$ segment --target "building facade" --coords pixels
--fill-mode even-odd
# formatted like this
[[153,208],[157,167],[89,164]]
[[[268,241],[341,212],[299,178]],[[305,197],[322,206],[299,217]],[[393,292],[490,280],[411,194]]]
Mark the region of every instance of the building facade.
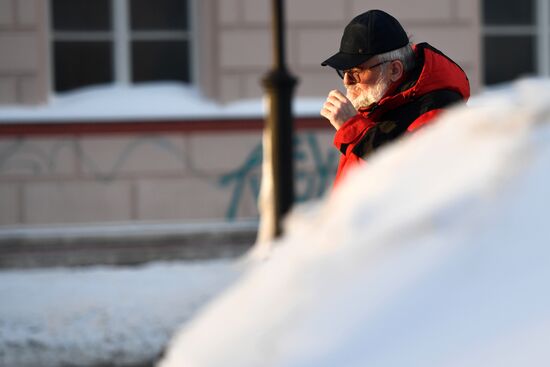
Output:
[[[0,227],[148,221],[234,221],[257,218],[256,200],[260,179],[262,112],[226,115],[202,110],[199,117],[181,110],[169,115],[146,109],[138,100],[129,102],[133,113],[108,113],[117,107],[92,103],[102,92],[92,88],[117,86],[122,93],[157,83],[170,82],[195,91],[202,104],[226,111],[240,101],[261,100],[263,92],[259,79],[270,69],[272,56],[270,0],[45,0],[0,0],[0,203]],[[458,62],[468,74],[474,94],[487,82],[498,82],[526,73],[547,73],[546,68],[536,67],[546,59],[534,55],[531,61],[510,61],[504,76],[496,65],[488,74],[485,65],[498,63],[503,42],[511,38],[523,52],[547,52],[550,46],[534,40],[541,31],[550,37],[549,27],[538,24],[545,21],[533,15],[547,0],[532,1],[531,8],[513,11],[526,13],[520,26],[509,23],[496,1],[464,0],[414,0],[405,3],[397,0],[289,0],[285,3],[287,60],[290,72],[300,80],[295,92],[296,99],[314,104],[297,112],[295,145],[296,199],[307,200],[321,196],[331,184],[338,156],[331,143],[334,132],[318,114],[325,95],[341,83],[336,74],[319,63],[337,50],[343,29],[352,17],[372,7],[386,10],[400,20],[414,42],[428,42]],[[93,108],[60,115],[50,112],[60,99],[69,107],[73,95],[78,95],[78,107],[91,103]],[[483,15],[495,8],[501,12],[492,19]]]
[[[132,84],[154,80],[176,80],[197,86],[207,97],[222,102],[259,97],[263,92],[258,80],[271,64],[270,0],[185,0],[153,2],[129,0],[68,1],[0,0],[0,46],[3,54],[0,60],[0,104],[46,103],[56,94],[88,85],[111,83]],[[325,0],[295,0],[286,2],[287,50],[289,68],[300,80],[296,96],[321,96],[335,84],[334,76],[318,64],[337,49],[343,28],[352,17],[368,9],[379,8],[388,11],[400,20],[414,42],[427,41],[449,55],[463,67],[469,76],[474,90],[478,90],[482,83],[482,48],[481,5],[478,0],[415,0],[407,6],[398,1],[362,0],[347,0],[336,2]]]

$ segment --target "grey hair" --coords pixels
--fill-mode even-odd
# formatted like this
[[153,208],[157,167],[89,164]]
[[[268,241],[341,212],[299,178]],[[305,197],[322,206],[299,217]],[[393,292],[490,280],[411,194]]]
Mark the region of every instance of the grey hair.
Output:
[[404,71],[407,72],[411,70],[415,67],[415,55],[413,50],[411,44],[407,44],[407,45],[401,48],[377,55],[379,62],[383,62],[395,60],[399,60],[403,63]]

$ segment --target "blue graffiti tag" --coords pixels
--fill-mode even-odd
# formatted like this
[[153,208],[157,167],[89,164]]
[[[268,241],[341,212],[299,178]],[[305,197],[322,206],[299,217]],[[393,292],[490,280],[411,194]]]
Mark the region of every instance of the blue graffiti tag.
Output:
[[[306,133],[294,136],[293,147],[293,154],[294,166],[299,168],[295,170],[295,202],[302,202],[322,196],[330,185],[336,169],[338,156],[336,151],[332,148],[324,155],[315,133]],[[247,186],[250,190],[250,194],[256,202],[258,198],[260,189],[262,157],[263,158],[262,144],[260,143],[253,148],[241,166],[235,170],[220,177],[219,184],[223,187],[234,185],[231,198],[226,213],[226,220],[232,220],[236,219],[239,207],[243,199]],[[312,168],[304,168],[304,165],[310,161],[314,164]]]

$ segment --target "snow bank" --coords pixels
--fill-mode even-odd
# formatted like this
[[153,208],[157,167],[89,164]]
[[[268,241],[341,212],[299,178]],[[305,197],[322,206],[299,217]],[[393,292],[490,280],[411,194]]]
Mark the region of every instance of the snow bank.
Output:
[[[90,87],[54,97],[48,104],[35,106],[14,106],[0,107],[0,122],[35,122],[62,121],[73,122],[85,120],[99,121],[128,120],[166,119],[201,119],[224,118],[262,118],[264,114],[264,105],[261,98],[237,101],[223,105],[214,102],[201,95],[196,88],[176,83],[150,83],[137,86],[127,86],[115,85]],[[299,98],[292,103],[295,116],[318,116],[325,98]]]
[[158,263],[137,267],[116,267],[68,268],[0,271],[0,366],[13,367],[104,366],[126,366],[150,364],[159,357],[170,337],[178,326],[193,316],[196,310],[238,276],[241,268],[229,261],[190,263]]
[[550,233],[547,216],[550,191],[550,81],[524,80],[509,87],[487,93],[473,100],[470,107],[455,110],[424,131],[384,150],[373,158],[368,166],[351,174],[346,182],[317,208],[306,212],[296,212],[289,222],[288,233],[267,261],[255,266],[233,286],[176,335],[160,367],[271,366],[285,367],[312,366],[543,366],[550,362],[550,293],[547,288],[550,277]]

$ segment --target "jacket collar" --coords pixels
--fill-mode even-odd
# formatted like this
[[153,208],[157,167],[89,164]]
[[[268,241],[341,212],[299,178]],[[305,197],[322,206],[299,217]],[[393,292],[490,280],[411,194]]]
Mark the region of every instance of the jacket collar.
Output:
[[397,107],[418,96],[420,96],[435,90],[446,89],[457,92],[462,96],[464,100],[468,99],[470,95],[469,81],[464,71],[456,63],[441,52],[427,43],[423,43],[412,46],[416,56],[416,65],[396,87],[390,89],[382,99],[376,104],[370,106],[361,112],[366,113],[370,116],[371,114],[380,113]]

